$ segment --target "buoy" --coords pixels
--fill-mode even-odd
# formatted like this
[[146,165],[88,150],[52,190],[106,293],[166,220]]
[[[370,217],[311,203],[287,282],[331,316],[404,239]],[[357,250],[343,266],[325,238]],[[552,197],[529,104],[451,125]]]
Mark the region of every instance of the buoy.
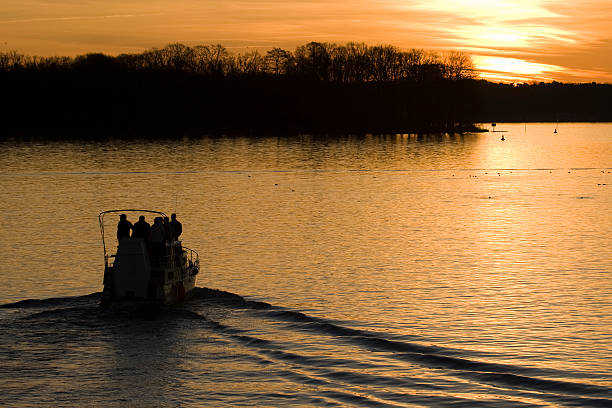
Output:
[[503,135],[502,134],[501,140],[504,141],[505,139]]

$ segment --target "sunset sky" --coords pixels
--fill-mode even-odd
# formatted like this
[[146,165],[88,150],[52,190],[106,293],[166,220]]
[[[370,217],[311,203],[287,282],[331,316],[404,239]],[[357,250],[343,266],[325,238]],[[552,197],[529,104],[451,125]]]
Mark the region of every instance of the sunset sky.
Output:
[[394,45],[402,49],[421,48],[434,51],[461,50],[471,54],[483,77],[495,81],[517,81],[612,82],[612,0],[459,0],[350,0],[320,1],[196,0],[4,0],[0,12],[0,51],[14,50],[31,55],[73,55],[94,52],[114,53],[136,52],[177,41],[188,45],[220,43],[236,53],[254,49],[264,52],[274,46],[291,50],[310,41],[333,42],[341,44],[351,41]]

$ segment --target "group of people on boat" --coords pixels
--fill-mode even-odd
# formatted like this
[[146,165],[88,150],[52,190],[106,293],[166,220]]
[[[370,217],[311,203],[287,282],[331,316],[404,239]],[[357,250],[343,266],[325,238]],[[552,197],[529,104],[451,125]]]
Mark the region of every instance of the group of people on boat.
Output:
[[176,219],[176,214],[172,213],[171,218],[158,216],[154,218],[154,222],[152,226],[145,220],[145,216],[141,215],[136,223],[132,224],[127,218],[126,214],[121,214],[119,222],[117,226],[117,241],[126,238],[141,238],[150,243],[155,244],[164,244],[168,242],[178,241],[182,231],[182,224]]
[[133,224],[128,220],[126,214],[121,214],[117,227],[117,240],[120,242],[125,239],[144,239],[151,262],[159,266],[176,265],[180,264],[183,252],[181,242],[178,240],[182,233],[182,224],[176,219],[176,214],[172,214],[171,218],[158,216],[154,218],[154,222],[152,226],[147,222],[144,215],[140,215],[138,221]]

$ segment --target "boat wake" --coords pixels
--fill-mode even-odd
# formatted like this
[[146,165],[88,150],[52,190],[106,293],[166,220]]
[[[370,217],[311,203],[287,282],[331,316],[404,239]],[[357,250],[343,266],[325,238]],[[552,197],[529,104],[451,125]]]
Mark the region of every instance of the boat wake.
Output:
[[[193,394],[190,400],[199,402],[232,401],[237,404],[248,401],[256,405],[285,405],[289,403],[319,405],[403,406],[407,405],[464,406],[581,406],[612,407],[612,389],[609,378],[600,374],[507,363],[509,356],[447,347],[417,336],[366,330],[338,321],[247,299],[232,293],[206,288],[194,288],[192,299],[179,306],[164,307],[147,314],[112,313],[97,306],[100,292],[84,296],[21,301],[0,306],[1,345],[0,366],[9,359],[9,354],[20,351],[23,358],[32,357],[28,347],[23,347],[24,341],[36,350],[54,344],[78,344],[84,338],[100,347],[105,342],[120,346],[120,353],[147,354],[152,344],[176,357],[165,362],[166,373],[172,373],[176,366],[190,365],[189,374],[197,388],[210,383],[210,388],[200,401]],[[14,362],[0,371],[1,377],[12,376],[28,379],[30,371],[21,371]],[[50,352],[48,359],[76,365],[69,353],[57,354]],[[237,390],[233,384],[241,380],[250,384]],[[8,395],[15,397],[22,390],[9,388]],[[0,396],[0,405],[7,403]],[[181,378],[188,376],[183,369]]]

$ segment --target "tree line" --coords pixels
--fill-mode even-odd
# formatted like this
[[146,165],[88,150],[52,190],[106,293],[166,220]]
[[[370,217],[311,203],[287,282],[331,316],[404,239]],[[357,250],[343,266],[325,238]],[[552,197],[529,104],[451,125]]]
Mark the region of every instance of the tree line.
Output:
[[275,48],[263,54],[255,51],[235,55],[220,45],[200,45],[191,47],[181,44],[172,44],[163,48],[113,56],[96,53],[69,57],[40,57],[11,52],[0,53],[0,81],[5,107],[0,112],[4,133],[72,132],[81,135],[112,132],[166,136],[186,132],[203,134],[391,133],[458,132],[474,129],[473,123],[495,121],[612,120],[609,102],[612,98],[612,86],[599,84],[533,84],[513,85],[495,84],[479,79],[469,56],[459,52],[437,53],[416,49],[404,51],[389,45],[371,46],[359,43],[337,44],[310,42],[291,51]]
[[121,54],[115,57],[97,53],[82,55],[75,57],[41,57],[24,55],[15,51],[0,53],[0,72],[21,70],[32,71],[64,70],[82,71],[93,70],[143,72],[179,72],[218,77],[238,77],[251,76],[288,77],[329,82],[350,83],[408,81],[417,82],[442,79],[456,80],[476,77],[475,70],[470,57],[464,53],[453,51],[441,54],[419,49],[404,51],[390,45],[369,46],[363,43],[351,43],[340,45],[328,43],[311,42],[298,47],[293,52],[276,47],[262,54],[257,51],[233,54],[220,44],[188,46],[179,43],[171,44],[163,48],[147,50],[141,53]]

